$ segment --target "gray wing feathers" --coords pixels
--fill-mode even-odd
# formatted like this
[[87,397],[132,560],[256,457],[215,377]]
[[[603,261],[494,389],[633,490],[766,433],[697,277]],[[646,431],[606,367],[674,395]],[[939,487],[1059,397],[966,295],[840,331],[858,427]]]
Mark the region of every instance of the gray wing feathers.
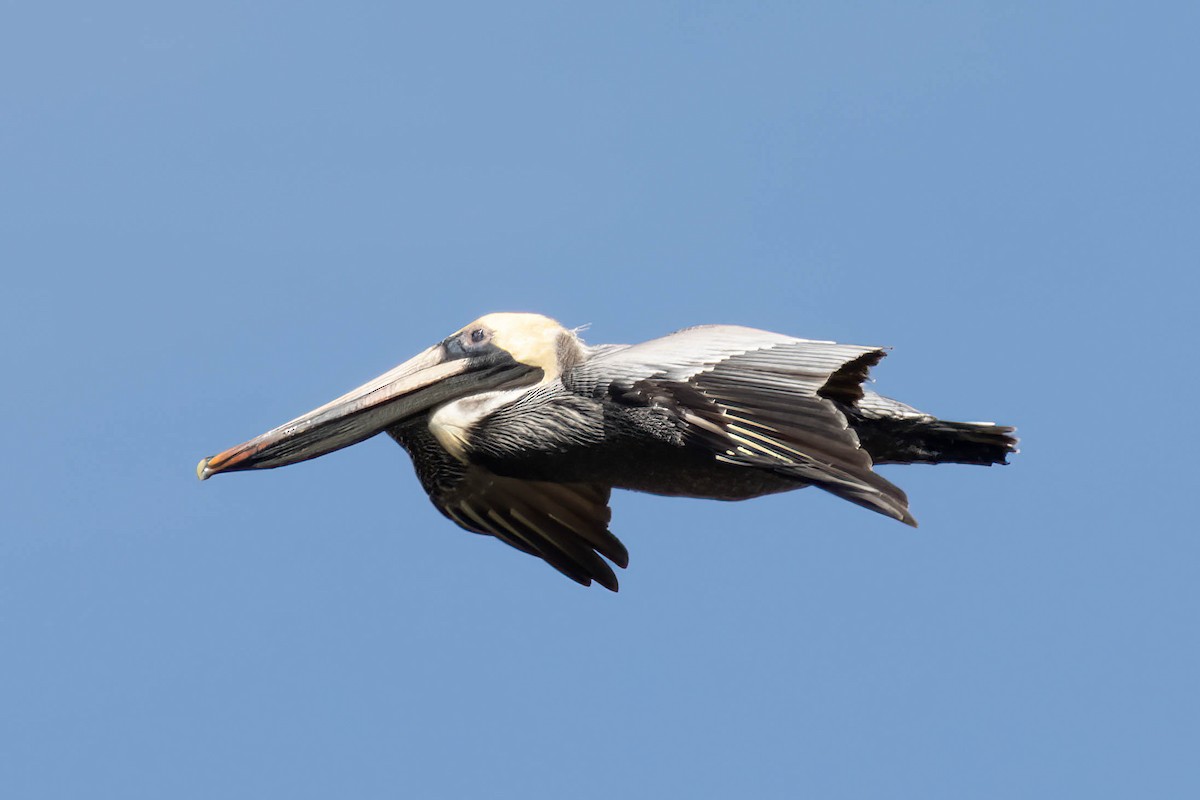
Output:
[[[904,492],[874,472],[870,455],[861,448],[857,435],[832,399],[852,403],[863,397],[861,385],[869,369],[885,355],[882,348],[795,338],[738,326],[699,326],[639,345],[602,351],[591,360],[592,368],[611,377],[607,389],[617,395],[633,387],[655,386],[662,396],[670,397],[687,426],[687,437],[712,451],[717,461],[785,474],[914,526]],[[655,396],[643,388],[629,396]]]
[[593,348],[584,366],[612,379],[634,381],[653,377],[676,380],[684,380],[736,357],[744,357],[747,365],[759,364],[765,368],[823,371],[825,379],[840,366],[858,356],[878,348],[802,339],[746,327],[725,325],[705,325],[685,329],[663,337],[632,346],[605,346]]
[[696,387],[713,401],[720,410],[728,446],[716,455],[718,460],[775,471],[808,482],[845,499],[915,526],[904,491],[872,471],[872,461],[845,417],[832,401],[816,395],[832,372],[816,373],[808,364],[793,373],[786,370],[754,371],[734,359],[727,370],[725,364],[692,380]]
[[815,393],[836,370],[860,356],[880,350],[875,347],[798,338],[736,325],[696,325],[640,344],[622,345],[602,345],[593,349],[580,369],[602,375],[613,381],[635,381],[650,378],[685,380],[720,365],[732,367],[734,361],[755,374],[784,373],[794,378],[810,378],[809,393]]

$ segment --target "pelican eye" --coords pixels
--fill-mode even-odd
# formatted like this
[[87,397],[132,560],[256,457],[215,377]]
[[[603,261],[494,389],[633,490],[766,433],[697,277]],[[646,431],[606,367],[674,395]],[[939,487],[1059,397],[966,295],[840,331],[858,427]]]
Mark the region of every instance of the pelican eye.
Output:
[[448,355],[453,358],[476,357],[485,355],[493,349],[493,333],[488,327],[481,327],[462,329],[449,337],[443,343]]

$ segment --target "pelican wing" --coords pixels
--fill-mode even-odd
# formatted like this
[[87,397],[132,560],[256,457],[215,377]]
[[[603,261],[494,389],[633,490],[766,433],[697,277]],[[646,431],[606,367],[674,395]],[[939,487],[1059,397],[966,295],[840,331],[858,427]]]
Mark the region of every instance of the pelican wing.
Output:
[[494,536],[512,547],[542,559],[567,576],[586,586],[595,581],[615,592],[618,586],[617,577],[601,555],[623,568],[628,565],[627,549],[607,528],[612,514],[608,506],[610,488],[586,483],[554,483],[498,476],[482,466],[463,463],[448,453],[430,432],[426,418],[388,429],[388,434],[410,454],[419,479],[433,503],[444,515],[467,531]]
[[606,487],[584,484],[563,484],[502,477],[478,466],[469,466],[455,488],[432,496],[433,502],[448,518],[467,530],[491,535],[518,549],[541,558],[570,578],[588,586],[593,580],[612,591],[617,591],[618,582],[613,570],[601,555],[623,568],[629,563],[625,546],[607,529],[611,514],[608,504],[610,490]]
[[748,328],[721,325],[691,328],[639,345],[595,351],[584,368],[592,377],[594,393],[605,392],[618,403],[662,407],[672,412],[683,426],[685,442],[708,449],[719,462],[776,472],[819,487],[856,503],[915,526],[904,492],[872,471],[872,461],[837,404],[853,405],[864,397],[861,385],[871,367],[885,355],[881,348],[795,338]]

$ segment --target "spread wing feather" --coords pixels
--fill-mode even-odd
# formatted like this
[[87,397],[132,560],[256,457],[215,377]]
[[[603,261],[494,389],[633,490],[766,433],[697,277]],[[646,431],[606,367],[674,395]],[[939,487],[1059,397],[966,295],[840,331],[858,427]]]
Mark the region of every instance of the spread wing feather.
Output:
[[521,551],[540,558],[570,578],[587,586],[593,581],[615,591],[619,582],[604,558],[623,568],[628,565],[628,552],[622,543],[607,529],[612,514],[608,506],[610,488],[582,483],[563,484],[503,477],[477,465],[467,465],[452,457],[436,440],[423,419],[390,429],[388,433],[411,454],[419,478],[434,504],[444,515],[466,530],[492,536]]
[[594,355],[591,368],[611,379],[595,384],[623,402],[640,402],[672,408],[685,425],[685,440],[712,451],[717,461],[787,475],[914,526],[904,491],[872,471],[872,460],[834,400],[851,404],[864,396],[861,386],[869,371],[885,354],[881,348],[802,339],[737,326],[700,326],[639,345],[605,350]]
[[449,518],[467,530],[491,535],[522,551],[539,557],[573,580],[585,585],[594,581],[615,592],[618,587],[617,577],[602,555],[624,569],[628,563],[628,554],[624,546],[608,529],[611,512],[608,506],[609,489],[586,484],[563,484],[515,479],[496,475],[482,468],[471,466],[464,471],[462,480],[452,489],[432,496],[433,503]]

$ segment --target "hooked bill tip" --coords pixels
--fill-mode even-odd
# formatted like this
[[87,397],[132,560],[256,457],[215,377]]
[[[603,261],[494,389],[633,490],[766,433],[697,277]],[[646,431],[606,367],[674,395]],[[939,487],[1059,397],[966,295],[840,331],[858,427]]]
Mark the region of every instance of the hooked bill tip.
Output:
[[197,477],[202,481],[207,479],[211,474],[208,469],[208,464],[211,458],[207,457],[200,460],[196,468]]

